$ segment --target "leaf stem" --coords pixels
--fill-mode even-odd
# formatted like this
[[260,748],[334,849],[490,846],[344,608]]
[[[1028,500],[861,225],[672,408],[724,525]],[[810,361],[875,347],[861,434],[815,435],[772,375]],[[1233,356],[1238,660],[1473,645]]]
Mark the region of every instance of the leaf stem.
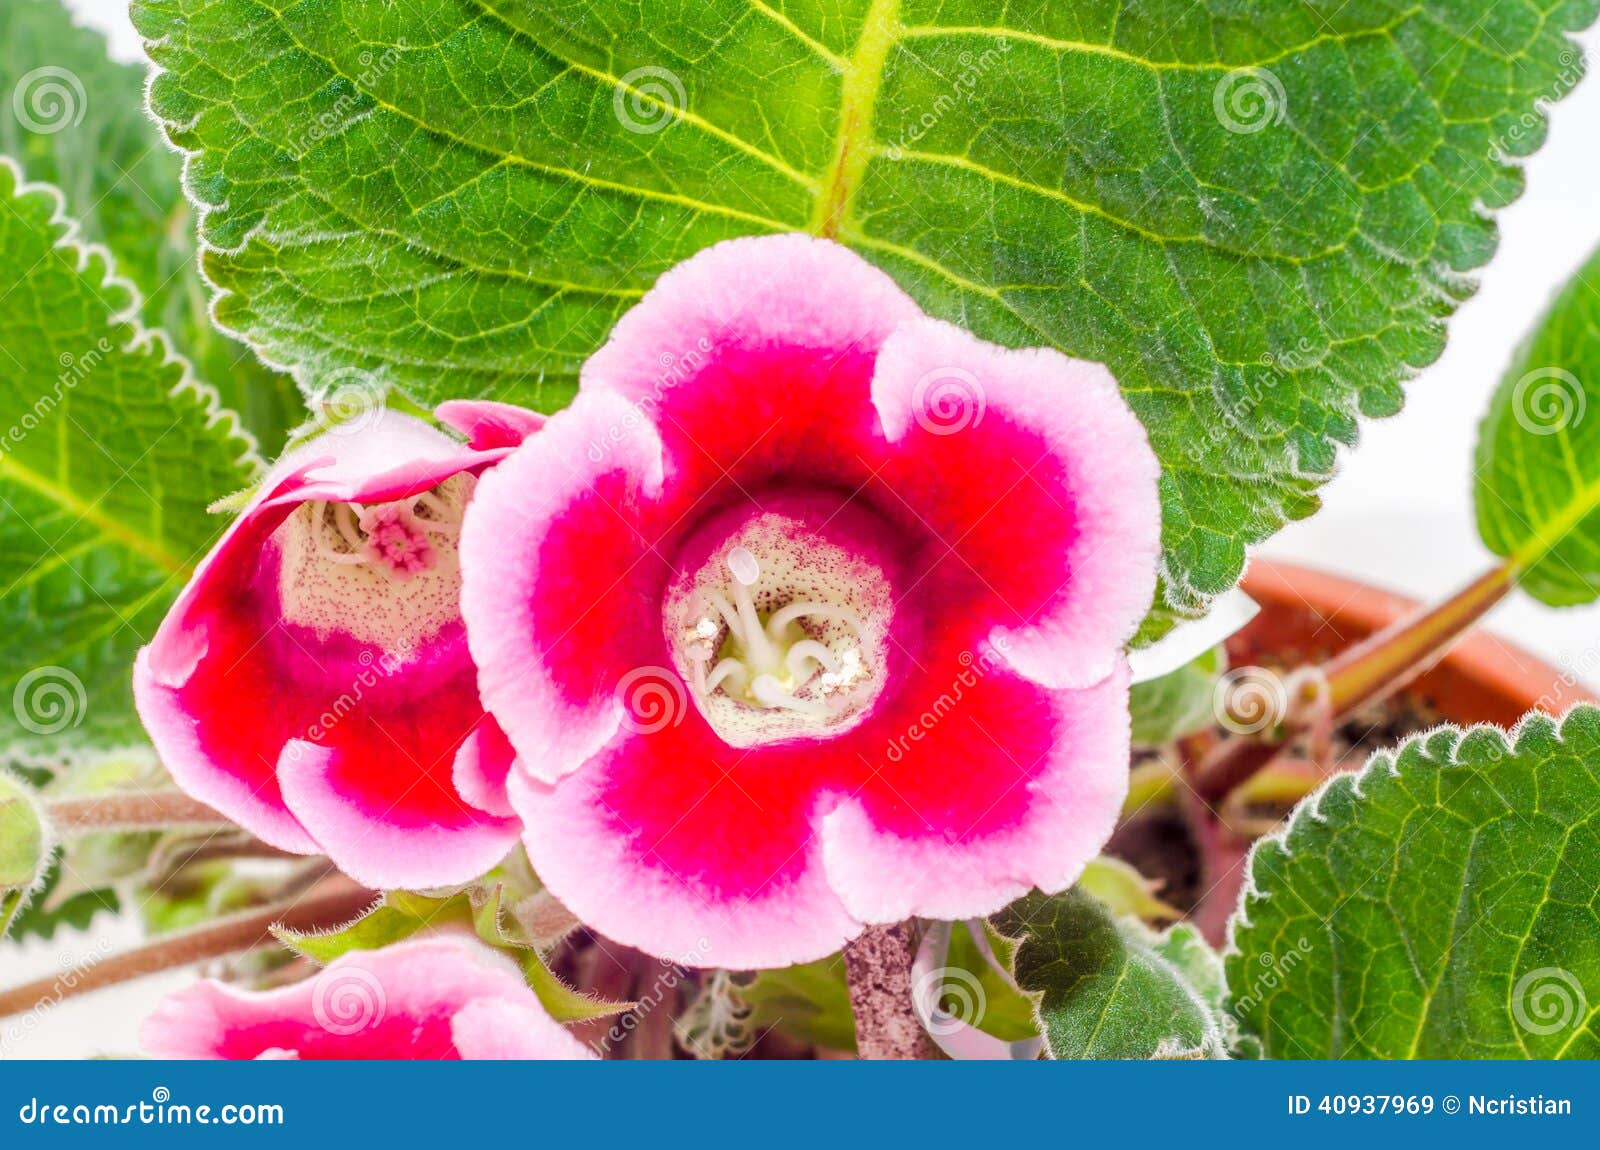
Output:
[[1289,719],[1253,736],[1235,736],[1222,742],[1198,767],[1193,785],[1204,803],[1215,805],[1274,760],[1285,746],[1318,725],[1338,722],[1362,705],[1386,697],[1435,664],[1463,634],[1506,596],[1516,583],[1521,568],[1509,562],[1491,570],[1440,603],[1405,616],[1327,661],[1316,676],[1325,684],[1325,701],[1315,710],[1295,714],[1292,699]]
[[379,896],[376,892],[339,880],[320,892],[304,898],[238,914],[186,932],[158,938],[144,946],[102,960],[93,956],[58,974],[0,992],[0,1017],[26,1012],[47,1005],[52,1006],[69,997],[130,981],[144,976],[276,943],[270,929],[278,925],[301,931],[325,929],[348,921],[372,906]]
[[175,790],[164,791],[123,793],[81,798],[58,799],[45,805],[45,816],[52,828],[63,836],[109,830],[160,829],[194,826],[227,826],[228,820],[215,810]]
[[872,1060],[908,1060],[937,1058],[937,1048],[915,1014],[911,972],[916,950],[916,930],[911,922],[903,922],[892,926],[870,925],[843,949],[851,1004],[855,1017],[858,1058]]

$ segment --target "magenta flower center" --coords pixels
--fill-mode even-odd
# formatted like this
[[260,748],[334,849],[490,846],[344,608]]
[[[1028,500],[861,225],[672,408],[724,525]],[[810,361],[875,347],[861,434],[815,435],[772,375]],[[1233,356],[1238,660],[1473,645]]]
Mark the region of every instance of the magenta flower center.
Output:
[[696,703],[718,734],[734,747],[791,739],[829,737],[849,729],[862,719],[884,684],[884,648],[892,597],[887,577],[876,564],[790,515],[763,512],[722,538],[693,572],[682,572],[667,596],[665,622],[678,666]]
[[425,492],[395,501],[369,504],[307,501],[278,530],[275,539],[283,556],[277,580],[285,620],[323,633],[344,632],[389,651],[403,651],[430,637],[459,615],[460,575],[457,550],[462,515],[476,480],[464,472]]

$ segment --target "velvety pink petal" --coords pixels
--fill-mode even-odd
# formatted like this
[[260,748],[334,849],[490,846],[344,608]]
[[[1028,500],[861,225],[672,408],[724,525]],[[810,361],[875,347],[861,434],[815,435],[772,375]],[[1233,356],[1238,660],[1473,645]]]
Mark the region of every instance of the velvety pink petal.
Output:
[[133,675],[134,700],[143,725],[174,782],[189,795],[213,807],[274,847],[302,854],[319,854],[319,847],[285,805],[275,771],[276,747],[270,747],[270,758],[257,754],[247,739],[233,745],[234,752],[220,758],[202,736],[200,720],[182,703],[179,690],[162,681],[152,666],[152,651],[146,646],[136,657]]
[[544,415],[513,405],[481,400],[452,400],[439,405],[433,413],[439,421],[463,434],[467,438],[469,447],[478,450],[513,448],[542,427],[546,420]]
[[1017,673],[997,651],[965,651],[941,636],[920,653],[921,671],[896,668],[900,687],[859,726],[832,739],[736,750],[722,742],[694,709],[662,729],[618,737],[601,755],[553,787],[512,776],[511,801],[525,821],[529,860],[559,900],[602,934],[686,965],[760,968],[806,961],[836,951],[867,923],[891,923],[913,915],[954,918],[991,913],[1036,885],[1054,891],[1070,885],[1113,829],[1128,785],[1127,669],[1119,663],[1105,682],[1081,691],[1049,690]]
[[452,770],[453,787],[461,797],[482,811],[505,817],[514,816],[506,792],[506,780],[517,756],[493,717],[486,716],[461,744],[455,755]]
[[886,491],[938,542],[926,552],[927,589],[947,614],[979,626],[976,636],[992,635],[1014,665],[1038,682],[1057,687],[1082,687],[1103,680],[1152,602],[1160,544],[1159,466],[1144,433],[1106,368],[1042,349],[1011,351],[984,342],[949,324],[924,319],[902,325],[884,344],[871,388],[886,434],[895,444],[894,461],[879,474],[872,490],[882,500]]
[[516,843],[517,821],[493,815],[466,803],[450,784],[454,752],[442,761],[418,762],[412,757],[422,749],[402,731],[397,739],[352,714],[341,727],[360,725],[363,734],[324,745],[297,739],[287,742],[277,766],[286,804],[341,871],[369,887],[415,889],[467,882],[498,864]]
[[810,817],[817,795],[800,779],[789,779],[729,750],[692,714],[682,724],[648,736],[621,739],[587,767],[551,786],[512,774],[511,800],[524,820],[529,860],[552,893],[587,925],[608,937],[689,967],[764,968],[812,960],[834,952],[861,930],[826,883]]
[[539,1007],[518,1002],[484,998],[471,1001],[458,1011],[451,1022],[453,1040],[460,1057],[467,1060],[592,1060],[598,1056]]
[[714,245],[662,275],[650,292],[618,321],[608,342],[583,366],[582,388],[610,390],[627,398],[642,418],[654,423],[663,442],[670,480],[666,495],[680,511],[717,489],[737,486],[752,491],[778,476],[798,476],[850,490],[873,472],[882,444],[869,398],[872,367],[880,346],[898,324],[920,317],[920,309],[886,275],[849,250],[827,240],[792,234],[733,239]]
[[1129,731],[1127,667],[1120,663],[1105,681],[1087,689],[1051,691],[1014,676],[999,662],[948,711],[927,710],[934,720],[910,719],[928,731],[928,738],[894,743],[902,749],[893,761],[885,753],[861,788],[826,815],[821,832],[827,877],[853,915],[865,921],[887,924],[913,916],[954,919],[991,914],[1036,886],[1051,893],[1068,888],[1100,850],[1117,823],[1128,786]]
[[666,574],[665,559],[653,549],[653,505],[662,483],[660,443],[653,429],[619,396],[603,393],[583,394],[481,480],[467,512],[461,540],[462,608],[483,701],[535,777],[555,779],[593,754],[619,729],[615,692],[624,675],[637,667],[663,662],[661,620],[652,600]]
[[350,952],[305,981],[259,993],[208,980],[169,995],[142,1026],[143,1045],[154,1057],[241,1060],[289,1054],[302,1059],[453,1059],[461,1056],[454,1043],[453,1022],[464,1006],[482,1000],[513,1003],[537,1011],[537,1001],[509,958],[463,936],[444,935],[401,943],[381,950]]

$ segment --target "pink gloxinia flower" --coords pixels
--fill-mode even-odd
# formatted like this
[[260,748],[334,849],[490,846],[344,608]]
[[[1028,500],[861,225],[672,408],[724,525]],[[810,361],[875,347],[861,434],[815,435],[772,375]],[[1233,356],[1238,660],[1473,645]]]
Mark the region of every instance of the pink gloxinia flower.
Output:
[[549,1016],[508,957],[465,937],[440,936],[404,942],[382,950],[350,952],[305,981],[263,992],[251,992],[208,979],[166,997],[142,1027],[143,1044],[152,1055],[165,1058],[237,1060],[287,1058],[314,1060],[578,1059],[595,1057],[575,1036]]
[[988,914],[1033,887],[1066,888],[1110,835],[1127,787],[1129,726],[1124,645],[1152,599],[1158,550],[1157,460],[1106,369],[1046,350],[1007,351],[926,316],[886,275],[834,243],[791,235],[725,241],[664,275],[584,368],[579,397],[482,480],[463,531],[463,612],[484,700],[521,756],[509,786],[538,875],[584,922],[621,941],[698,966],[773,967],[830,954],[869,923]]
[[459,612],[461,518],[481,474],[542,420],[533,414],[495,404],[446,404],[439,417],[470,435],[466,445],[406,414],[378,410],[286,454],[196,573],[135,663],[134,687],[138,713],[179,786],[275,846],[295,852],[326,853],[345,872],[373,887],[419,887],[467,881],[498,862],[516,842],[517,825],[503,788],[514,754],[495,722],[483,713]]

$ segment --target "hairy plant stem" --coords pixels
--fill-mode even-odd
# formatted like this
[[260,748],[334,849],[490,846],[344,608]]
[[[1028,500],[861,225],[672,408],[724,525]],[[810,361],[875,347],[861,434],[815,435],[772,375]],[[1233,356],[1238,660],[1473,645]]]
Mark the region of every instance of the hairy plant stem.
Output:
[[91,797],[58,799],[45,805],[45,817],[57,833],[66,836],[112,830],[155,830],[205,826],[227,826],[229,821],[218,812],[178,791],[163,791],[118,793]]
[[911,969],[916,950],[916,929],[910,921],[891,926],[869,926],[843,949],[850,997],[856,1023],[857,1054],[860,1059],[883,1060],[931,1059],[938,1057],[938,1050],[917,1017],[913,1006]]
[[1509,562],[1493,569],[1437,605],[1418,609],[1368,637],[1307,674],[1292,677],[1299,682],[1320,682],[1323,686],[1318,700],[1292,700],[1285,720],[1258,734],[1233,736],[1219,744],[1196,769],[1193,786],[1206,804],[1218,804],[1242,784],[1270,764],[1288,744],[1317,727],[1338,723],[1361,705],[1387,697],[1439,661],[1452,645],[1515,586],[1519,569]]
[[58,974],[0,992],[0,1017],[27,1012],[43,1005],[53,1005],[70,997],[160,972],[276,943],[270,929],[278,924],[298,931],[325,929],[345,923],[371,907],[380,895],[341,879],[306,897],[228,917],[195,929],[157,939],[144,946],[105,959],[90,958]]

